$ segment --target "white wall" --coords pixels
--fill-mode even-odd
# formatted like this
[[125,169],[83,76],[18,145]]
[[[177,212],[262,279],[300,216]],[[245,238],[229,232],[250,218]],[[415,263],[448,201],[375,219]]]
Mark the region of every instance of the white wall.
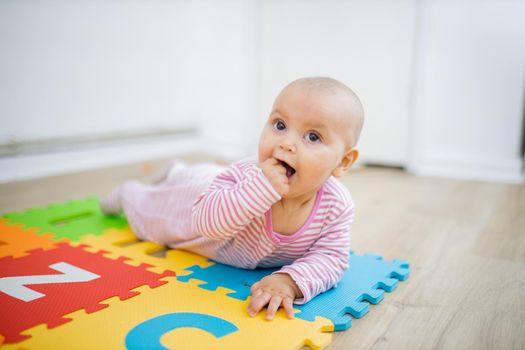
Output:
[[333,1],[272,0],[262,2],[260,45],[259,96],[258,115],[264,117],[270,110],[273,99],[282,87],[294,79],[305,76],[330,76],[342,81],[352,88],[360,97],[365,109],[365,124],[359,146],[363,160],[370,162],[403,166],[408,160],[409,136],[409,111],[410,105],[415,32],[415,0]]
[[460,1],[422,1],[419,14],[419,35],[415,76],[412,153],[410,169],[417,174],[434,175],[508,181],[523,181],[520,147],[524,114],[525,79],[525,1],[485,1],[475,2],[464,0]]
[[205,0],[125,0],[5,0],[0,3],[0,142],[100,133],[125,129],[195,125],[200,131],[200,136],[193,139],[121,145],[99,149],[6,158],[0,158],[0,182],[195,151],[202,151],[235,158],[255,152],[260,127],[279,89],[293,79],[307,75],[330,75],[353,87],[364,102],[367,118],[360,145],[363,159],[368,162],[408,166],[411,171],[421,174],[514,181],[522,181],[519,147],[524,107],[525,56],[524,1],[517,1],[353,0],[349,1]]
[[199,129],[199,136],[192,138],[124,142],[87,149],[24,155],[0,158],[0,182],[10,181],[192,152],[208,152],[235,158],[250,153],[244,145],[250,140],[255,96],[254,85],[254,3],[240,0],[206,1],[183,0],[179,1],[103,0],[86,1],[74,0],[12,0],[0,2],[0,124],[0,142],[42,140],[65,137],[70,140],[83,135],[95,135],[121,131],[194,126]]
[[196,113],[193,102],[194,88],[191,84],[192,62],[187,53],[192,51],[194,40],[190,1],[92,1],[70,0],[47,1],[31,0],[8,0],[0,2],[0,112],[2,123],[0,142],[15,140],[22,141],[156,127],[173,127],[191,125]]
[[192,48],[192,61],[194,69],[191,79],[196,86],[195,107],[198,111],[200,127],[202,131],[203,147],[204,151],[234,158],[250,154],[253,150],[248,146],[257,133],[254,126],[255,114],[255,88],[257,75],[255,63],[256,48],[255,33],[257,4],[253,1],[231,0],[218,2],[211,0],[193,1],[194,31],[194,40]]

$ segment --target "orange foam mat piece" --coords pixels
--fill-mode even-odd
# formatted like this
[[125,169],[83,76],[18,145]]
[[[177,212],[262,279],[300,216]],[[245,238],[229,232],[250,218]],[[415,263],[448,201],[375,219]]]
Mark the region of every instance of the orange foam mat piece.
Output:
[[27,255],[28,251],[40,248],[44,250],[52,249],[56,247],[58,243],[67,241],[64,239],[60,241],[53,240],[53,236],[51,233],[41,234],[37,234],[38,229],[34,228],[30,229],[26,229],[23,224],[8,224],[7,220],[3,218],[0,218],[0,257],[4,257],[8,256],[15,257],[22,257]]

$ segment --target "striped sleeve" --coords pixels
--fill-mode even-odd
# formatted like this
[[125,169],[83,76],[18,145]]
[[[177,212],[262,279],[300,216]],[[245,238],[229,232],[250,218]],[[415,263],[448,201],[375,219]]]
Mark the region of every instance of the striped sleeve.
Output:
[[348,265],[350,242],[349,231],[350,225],[353,220],[353,204],[343,209],[323,230],[320,237],[305,254],[290,265],[282,267],[277,273],[288,273],[296,283],[303,294],[303,298],[294,300],[294,304],[303,304],[307,302],[317,295],[337,285]]
[[253,164],[239,162],[232,165],[216,177],[208,189],[199,196],[192,208],[192,229],[203,236],[218,240],[227,239],[235,235],[255,218],[262,216],[276,202],[282,198],[275,190],[260,168]]

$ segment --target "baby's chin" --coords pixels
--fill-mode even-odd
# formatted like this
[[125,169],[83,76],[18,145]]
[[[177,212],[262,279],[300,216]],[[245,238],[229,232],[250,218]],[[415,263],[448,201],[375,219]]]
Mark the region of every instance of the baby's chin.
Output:
[[282,198],[287,200],[290,199],[297,199],[302,197],[306,200],[310,198],[310,197],[315,198],[317,194],[322,186],[322,185],[305,189],[298,188],[298,186],[294,186],[294,184],[290,184],[290,188],[289,192],[281,196]]

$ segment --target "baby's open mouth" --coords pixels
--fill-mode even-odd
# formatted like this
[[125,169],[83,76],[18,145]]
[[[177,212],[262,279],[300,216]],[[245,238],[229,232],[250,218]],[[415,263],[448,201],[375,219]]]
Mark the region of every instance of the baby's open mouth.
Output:
[[281,165],[285,167],[286,171],[286,176],[289,178],[295,174],[296,172],[296,170],[287,163],[283,161],[280,160]]

